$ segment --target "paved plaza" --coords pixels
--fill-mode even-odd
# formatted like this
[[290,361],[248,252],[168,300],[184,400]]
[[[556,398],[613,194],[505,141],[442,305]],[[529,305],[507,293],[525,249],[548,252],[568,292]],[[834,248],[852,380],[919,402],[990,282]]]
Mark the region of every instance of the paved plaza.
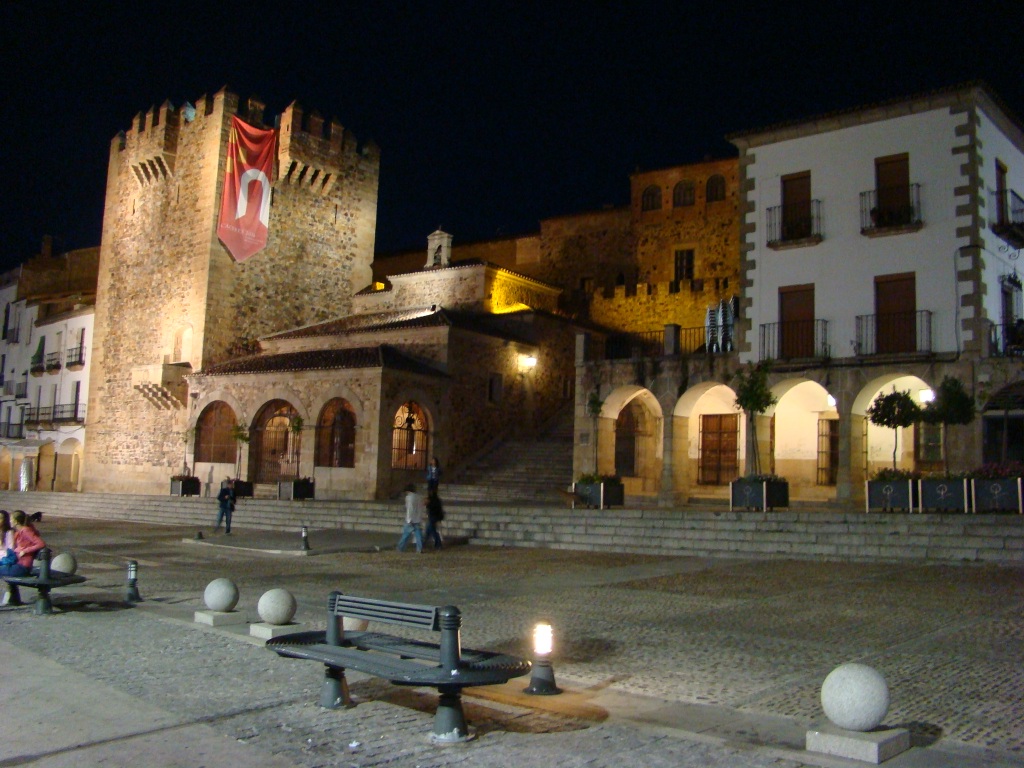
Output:
[[[242,530],[195,539],[196,530],[46,517],[40,529],[55,553],[73,552],[88,583],[55,592],[56,614],[36,617],[28,608],[0,608],[0,689],[6,733],[0,744],[0,766],[553,766],[846,766],[858,764],[803,751],[806,730],[824,721],[818,698],[822,680],[836,665],[854,660],[874,666],[887,678],[892,701],[884,726],[910,728],[915,748],[884,764],[901,768],[1024,765],[1024,566],[855,563],[617,555],[548,550],[451,546],[437,553],[394,552],[395,536],[312,530],[308,557],[296,535]],[[327,593],[332,590],[412,602],[458,605],[463,612],[463,644],[529,656],[529,633],[537,619],[549,619],[556,632],[555,669],[561,696],[524,696],[527,679],[466,693],[465,707],[475,740],[441,748],[428,741],[437,694],[349,673],[355,708],[326,711],[317,706],[323,665],[278,657],[238,630],[204,627],[191,620],[207,583],[217,577],[230,577],[241,589],[239,608],[256,620],[256,603],[265,590],[283,586],[295,595],[302,628],[323,628]],[[137,560],[143,604],[124,604],[126,560]]]

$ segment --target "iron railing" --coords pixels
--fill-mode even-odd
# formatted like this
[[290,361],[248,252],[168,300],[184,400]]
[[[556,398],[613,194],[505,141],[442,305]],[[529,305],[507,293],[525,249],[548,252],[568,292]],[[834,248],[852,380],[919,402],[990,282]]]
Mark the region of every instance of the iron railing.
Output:
[[990,324],[989,343],[989,357],[1024,357],[1024,320],[1017,320],[1013,323],[997,324]]
[[28,382],[20,382],[16,384],[14,392],[16,399],[26,399],[28,392]]
[[664,353],[664,331],[650,331],[626,334],[612,334],[606,337],[605,343],[604,360],[626,359],[637,357],[661,357]]
[[61,352],[53,352],[45,354],[45,369],[48,371],[55,371],[61,368]]
[[0,437],[18,439],[24,438],[24,423],[16,423],[0,422]]
[[919,184],[910,184],[905,186],[876,189],[860,193],[860,224],[862,233],[867,234],[886,230],[919,227],[922,223]]
[[767,243],[769,247],[773,247],[806,241],[820,241],[822,237],[821,219],[822,215],[822,202],[815,199],[799,205],[768,207],[767,212],[767,224],[768,230]]
[[67,366],[80,365],[84,365],[85,359],[85,349],[83,345],[68,348],[66,352],[65,363]]
[[807,320],[785,321],[760,325],[760,360],[773,359],[785,360],[801,358],[830,358],[830,350],[828,338],[828,321],[821,319]]
[[872,315],[861,315],[856,317],[856,354],[862,356],[888,354],[923,354],[932,352],[932,313],[928,310]]
[[83,403],[70,403],[51,406],[28,407],[24,410],[24,423],[57,422],[83,422],[85,417],[85,407]]

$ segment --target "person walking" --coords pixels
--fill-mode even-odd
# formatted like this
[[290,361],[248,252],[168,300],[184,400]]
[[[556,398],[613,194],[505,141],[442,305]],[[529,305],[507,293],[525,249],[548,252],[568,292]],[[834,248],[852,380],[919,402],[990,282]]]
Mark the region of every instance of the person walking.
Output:
[[415,539],[417,553],[422,553],[423,547],[423,537],[421,528],[423,509],[422,497],[416,493],[414,485],[410,484],[406,487],[405,500],[405,524],[396,548],[399,552],[403,551],[410,537]]
[[438,490],[441,473],[441,468],[438,459],[435,457],[431,459],[426,471],[426,480],[428,493],[432,491],[435,492]]
[[432,540],[434,545],[433,547],[436,551],[442,548],[442,539],[440,535],[438,527],[440,522],[444,519],[444,512],[442,504],[436,489],[428,492],[428,498],[426,503],[427,523],[424,533],[424,539],[427,544]]
[[225,478],[222,484],[217,497],[219,509],[214,531],[219,531],[222,521],[225,523],[225,535],[231,534],[231,523],[235,502],[234,483],[231,478]]

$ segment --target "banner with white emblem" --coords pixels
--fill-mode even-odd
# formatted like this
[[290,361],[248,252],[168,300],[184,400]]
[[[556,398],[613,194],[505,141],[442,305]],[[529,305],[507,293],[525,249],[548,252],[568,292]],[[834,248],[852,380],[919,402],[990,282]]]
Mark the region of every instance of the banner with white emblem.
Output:
[[271,181],[276,143],[276,131],[256,129],[232,115],[221,204],[217,232],[219,238],[237,262],[245,261],[265,247],[267,242],[271,196]]

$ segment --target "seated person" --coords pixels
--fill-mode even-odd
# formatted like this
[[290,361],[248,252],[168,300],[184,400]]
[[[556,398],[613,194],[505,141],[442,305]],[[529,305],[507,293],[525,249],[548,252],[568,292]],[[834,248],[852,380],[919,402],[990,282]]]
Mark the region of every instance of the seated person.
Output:
[[14,564],[0,566],[0,576],[25,576],[30,574],[32,566],[36,553],[45,547],[45,543],[33,525],[29,522],[28,517],[24,511],[18,510],[13,513],[12,518],[14,533],[14,550],[17,560]]

